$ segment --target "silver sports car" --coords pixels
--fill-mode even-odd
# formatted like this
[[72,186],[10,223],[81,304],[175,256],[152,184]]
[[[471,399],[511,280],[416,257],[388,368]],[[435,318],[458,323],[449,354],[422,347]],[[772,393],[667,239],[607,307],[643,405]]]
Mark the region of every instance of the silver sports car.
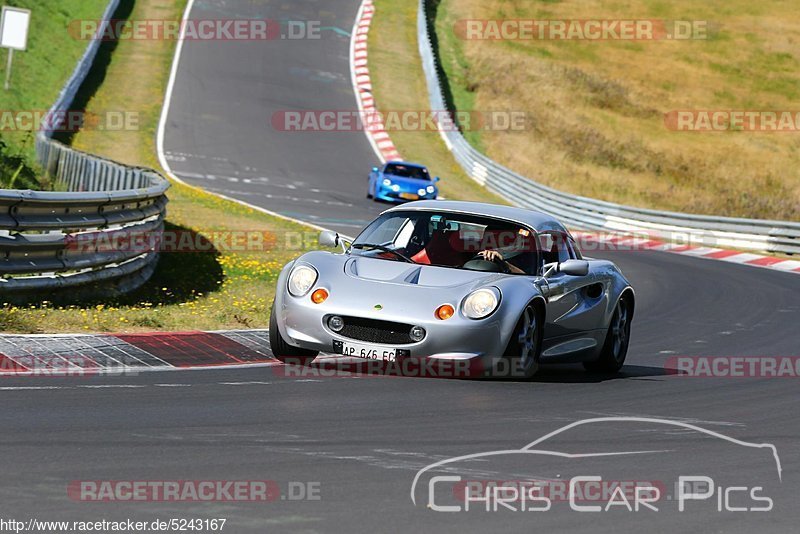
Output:
[[418,201],[389,209],[368,225],[352,242],[331,231],[322,232],[319,244],[330,247],[342,246],[343,253],[312,251],[287,264],[279,276],[270,324],[270,342],[275,357],[284,362],[307,364],[321,351],[389,363],[410,361],[459,363],[471,375],[531,377],[542,364],[580,362],[590,371],[616,372],[626,359],[635,300],[633,289],[617,267],[609,261],[583,258],[569,232],[552,216],[518,208],[480,203],[448,201]]

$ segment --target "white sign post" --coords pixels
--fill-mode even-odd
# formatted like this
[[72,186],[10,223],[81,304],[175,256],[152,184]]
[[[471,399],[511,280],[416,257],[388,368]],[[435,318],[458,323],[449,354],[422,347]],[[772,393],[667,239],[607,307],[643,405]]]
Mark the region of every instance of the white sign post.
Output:
[[27,46],[27,40],[31,14],[30,10],[6,6],[3,6],[0,21],[0,47],[8,48],[8,59],[6,71],[5,90],[9,90],[10,79],[14,50],[25,50]]

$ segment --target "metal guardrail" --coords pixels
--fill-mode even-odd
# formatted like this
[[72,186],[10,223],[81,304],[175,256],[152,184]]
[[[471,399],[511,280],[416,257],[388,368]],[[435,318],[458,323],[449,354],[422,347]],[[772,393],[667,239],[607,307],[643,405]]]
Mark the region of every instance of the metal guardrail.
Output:
[[[123,293],[138,287],[151,276],[158,258],[158,247],[166,213],[168,181],[155,170],[132,167],[76,150],[50,138],[47,132],[39,131],[36,138],[37,157],[45,173],[67,187],[67,192],[0,190],[0,295],[47,291],[62,288],[88,288],[93,291]],[[69,108],[91,68],[102,40],[92,39],[50,112],[55,116]],[[98,29],[101,34],[118,6],[120,0],[110,0]],[[132,246],[127,236],[151,235],[153,247]],[[88,233],[93,239],[81,241]]]
[[[800,223],[787,221],[731,218],[663,211],[632,207],[570,194],[553,189],[521,175],[495,162],[472,147],[458,130],[440,120],[440,132],[453,156],[471,178],[515,205],[551,214],[569,226],[576,228],[645,235],[649,237],[693,245],[727,247],[786,254],[800,254]],[[431,37],[433,21],[428,19],[427,0],[418,0],[418,44],[427,83],[431,110],[448,111],[439,75],[442,70]]]

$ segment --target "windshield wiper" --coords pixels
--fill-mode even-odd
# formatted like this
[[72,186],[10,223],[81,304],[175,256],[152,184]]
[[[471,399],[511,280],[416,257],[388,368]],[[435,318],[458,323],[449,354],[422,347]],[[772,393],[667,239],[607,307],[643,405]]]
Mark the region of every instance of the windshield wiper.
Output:
[[401,259],[409,263],[417,264],[415,261],[399,252],[384,245],[376,244],[358,243],[360,244],[352,244],[350,248],[369,250],[375,249],[392,254]]

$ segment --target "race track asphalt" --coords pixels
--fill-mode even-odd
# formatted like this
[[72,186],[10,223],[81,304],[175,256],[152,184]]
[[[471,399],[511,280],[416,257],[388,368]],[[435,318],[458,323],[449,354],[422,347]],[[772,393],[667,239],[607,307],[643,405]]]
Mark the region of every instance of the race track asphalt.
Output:
[[[674,356],[797,356],[800,276],[654,251],[597,252],[619,264],[637,291],[637,308],[627,365],[619,375],[596,377],[570,365],[544,371],[532,382],[459,380],[343,374],[331,377],[318,367],[298,376],[283,366],[252,369],[151,373],[115,377],[4,379],[0,385],[0,449],[4,453],[0,495],[5,517],[74,520],[120,519],[227,518],[226,532],[645,532],[796,532],[799,465],[798,378],[694,378],[675,374],[669,363]],[[349,231],[381,209],[362,197],[367,170],[377,161],[362,133],[290,134],[270,130],[269,114],[284,108],[325,109],[354,107],[347,60],[348,38],[331,29],[321,41],[220,43],[189,42],[185,47],[168,122],[166,148],[173,170],[189,182],[286,214]],[[571,430],[550,449],[569,453],[659,451],[583,458],[577,471],[559,459],[551,462],[483,459],[468,461],[447,474],[482,480],[553,479],[599,474],[608,480],[660,480],[672,498],[659,502],[659,511],[579,513],[557,498],[549,511],[437,512],[427,506],[427,486],[417,493],[416,507],[409,496],[416,472],[432,462],[479,452],[517,449],[569,423],[595,417],[645,417],[683,421],[746,442],[775,444],[783,469],[780,481],[770,454],[696,432],[653,423],[600,423]],[[274,480],[286,494],[289,482],[318,484],[320,500],[277,499],[269,503],[75,502],[66,493],[69,482],[85,480]],[[192,17],[324,19],[323,25],[349,31],[358,6],[355,0],[268,2],[205,0],[197,2]],[[719,512],[717,495],[679,512],[671,486],[683,474],[763,486],[775,502],[773,512]]]
[[[314,39],[224,42],[216,41],[185,42],[165,131],[164,154],[174,174],[189,183],[270,209],[287,216],[297,217],[350,234],[381,211],[381,206],[366,199],[367,174],[379,162],[362,131],[284,131],[281,115],[288,111],[357,111],[349,66],[350,34],[359,4],[350,0],[267,2],[200,0],[193,7],[191,19],[268,19],[283,21],[314,21]],[[281,36],[289,37],[289,26],[284,23]]]

